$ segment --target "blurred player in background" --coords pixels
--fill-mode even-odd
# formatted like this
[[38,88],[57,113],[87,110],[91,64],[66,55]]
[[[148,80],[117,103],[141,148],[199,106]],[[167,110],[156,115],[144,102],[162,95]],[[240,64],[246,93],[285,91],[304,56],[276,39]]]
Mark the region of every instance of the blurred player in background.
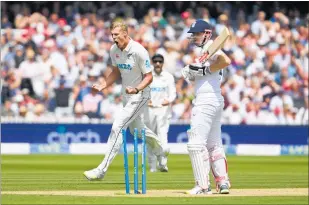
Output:
[[[148,104],[148,109],[145,109],[144,115],[146,124],[153,132],[157,134],[163,144],[163,147],[167,148],[168,142],[168,132],[170,123],[171,113],[171,103],[175,100],[176,96],[176,90],[174,77],[169,73],[162,70],[164,62],[164,57],[160,54],[155,54],[152,58],[152,62],[154,67],[153,74],[153,81],[150,86],[151,90],[151,99]],[[151,172],[157,172],[157,158],[154,154],[151,149],[148,148],[148,161]],[[167,165],[163,166],[159,165],[158,169],[162,172],[167,172],[168,170]],[[165,160],[167,161],[167,157]]]
[[165,154],[162,143],[158,136],[146,127],[140,115],[144,112],[144,109],[148,104],[150,97],[150,90],[149,86],[153,79],[149,55],[146,49],[140,44],[131,39],[128,34],[128,27],[122,20],[116,20],[111,25],[110,29],[114,44],[111,48],[110,54],[112,61],[112,71],[106,79],[100,84],[94,84],[91,88],[97,91],[101,91],[112,84],[121,76],[122,80],[123,109],[114,121],[110,135],[107,143],[108,147],[105,157],[98,167],[84,172],[84,176],[89,180],[95,180],[102,179],[107,171],[109,166],[121,147],[122,143],[122,134],[121,130],[129,128],[133,135],[134,128],[138,128],[140,132],[144,127],[146,130],[146,140],[147,146],[151,148],[158,159],[160,166],[166,166]]
[[[183,68],[183,74],[185,79],[195,82],[195,99],[192,101],[194,106],[192,110],[191,121],[190,123],[191,127],[188,131],[188,144],[187,146],[191,161],[196,185],[193,189],[186,192],[193,195],[211,193],[208,176],[211,168],[217,185],[217,191],[221,194],[228,194],[230,186],[227,170],[227,163],[224,149],[222,144],[221,133],[221,123],[220,121],[224,105],[224,100],[221,94],[221,90],[220,86],[222,77],[222,69],[226,68],[231,62],[224,52],[218,50],[209,60],[204,63],[193,63]],[[191,33],[190,40],[197,46],[204,50],[214,41],[211,40],[212,32],[212,28],[206,21],[198,20],[192,24],[188,32]]]

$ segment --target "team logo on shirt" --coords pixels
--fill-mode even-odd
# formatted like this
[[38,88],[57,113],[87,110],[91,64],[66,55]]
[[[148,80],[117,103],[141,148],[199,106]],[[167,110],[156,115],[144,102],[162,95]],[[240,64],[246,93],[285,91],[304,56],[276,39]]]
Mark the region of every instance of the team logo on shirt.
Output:
[[117,57],[115,58],[119,58],[120,57],[119,54],[114,55]]
[[151,87],[151,91],[154,92],[165,92],[166,90],[166,88],[164,87]]
[[130,58],[131,57],[133,53],[129,53],[127,56],[127,58]]
[[147,68],[151,68],[150,62],[151,61],[147,60],[145,62],[145,67]]
[[132,66],[129,64],[117,64],[117,66],[118,68],[123,70],[127,70],[131,71],[132,70]]

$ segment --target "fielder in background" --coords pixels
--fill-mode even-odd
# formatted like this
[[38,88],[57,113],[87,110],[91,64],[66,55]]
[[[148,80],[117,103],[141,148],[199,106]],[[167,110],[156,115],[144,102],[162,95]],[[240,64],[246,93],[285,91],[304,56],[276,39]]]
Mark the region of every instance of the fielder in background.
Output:
[[[195,187],[187,192],[187,194],[207,194],[211,193],[208,176],[211,168],[215,178],[217,190],[220,194],[228,194],[230,186],[227,170],[227,164],[225,152],[222,144],[221,133],[221,125],[220,121],[224,105],[224,100],[221,94],[221,89],[222,69],[226,68],[231,62],[225,53],[220,48],[216,53],[205,62],[200,63],[198,59],[195,63],[185,66],[182,72],[185,79],[194,82],[195,90],[195,99],[192,101],[194,106],[192,110],[191,121],[190,123],[191,127],[188,131],[188,142],[187,147],[190,157],[192,165],[194,177],[196,183]],[[192,24],[188,32],[191,33],[190,41],[201,48],[201,56],[213,42],[211,39],[212,33],[212,28],[206,21],[198,20]]]
[[97,168],[84,172],[84,176],[89,180],[95,180],[102,179],[107,171],[109,166],[118,152],[123,142],[121,130],[129,128],[132,135],[135,127],[140,131],[145,127],[147,146],[151,148],[158,159],[161,166],[166,166],[165,161],[165,150],[161,141],[157,135],[153,133],[150,129],[146,127],[140,115],[144,112],[144,109],[148,104],[150,97],[150,90],[149,86],[153,79],[149,55],[146,49],[140,44],[131,39],[128,34],[128,27],[122,20],[116,20],[111,25],[110,29],[114,44],[111,48],[110,54],[112,62],[112,71],[106,79],[99,84],[95,84],[91,87],[97,91],[101,91],[109,86],[117,80],[121,75],[122,81],[123,109],[114,121],[107,143],[108,147],[104,158]]
[[[164,62],[164,58],[161,54],[157,54],[152,57],[152,62],[154,67],[153,74],[153,81],[150,86],[151,92],[151,99],[148,104],[148,109],[145,109],[144,117],[146,125],[156,134],[157,134],[163,144],[164,147],[168,148],[168,132],[170,123],[171,113],[171,103],[175,100],[176,96],[176,90],[174,77],[169,73],[162,70]],[[152,148],[148,148],[148,159],[149,167],[151,172],[157,172],[157,163],[158,165],[158,169],[162,172],[168,172],[168,168],[167,165],[161,166],[156,162],[158,162],[157,158],[151,149]],[[165,157],[165,161],[167,162],[167,157]]]

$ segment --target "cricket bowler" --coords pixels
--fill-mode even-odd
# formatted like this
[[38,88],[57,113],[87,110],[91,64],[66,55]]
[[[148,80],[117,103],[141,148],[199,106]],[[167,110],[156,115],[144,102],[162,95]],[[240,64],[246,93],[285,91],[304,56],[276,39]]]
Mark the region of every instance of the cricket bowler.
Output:
[[114,121],[108,140],[108,149],[106,150],[106,154],[102,162],[96,168],[84,172],[84,176],[89,180],[98,180],[103,178],[109,167],[122,145],[122,129],[127,129],[128,126],[132,135],[135,127],[140,131],[145,128],[147,146],[153,150],[154,155],[158,158],[160,166],[165,166],[164,161],[167,154],[159,137],[148,128],[145,125],[140,115],[144,110],[148,103],[150,98],[150,90],[149,86],[153,79],[149,55],[146,49],[140,44],[131,39],[128,34],[128,26],[121,20],[117,20],[112,22],[110,27],[111,33],[114,43],[110,50],[110,54],[112,62],[112,71],[102,84],[94,84],[92,88],[99,92],[111,85],[120,77],[122,78],[122,83],[123,109]]

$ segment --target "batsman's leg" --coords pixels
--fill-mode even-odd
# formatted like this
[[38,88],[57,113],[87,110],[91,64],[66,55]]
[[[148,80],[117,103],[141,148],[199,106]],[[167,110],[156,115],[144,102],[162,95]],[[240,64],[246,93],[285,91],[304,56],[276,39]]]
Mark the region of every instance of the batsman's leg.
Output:
[[207,147],[210,157],[210,161],[212,172],[214,176],[216,183],[217,191],[221,194],[229,194],[229,189],[231,185],[230,184],[228,174],[228,170],[226,157],[223,145],[222,146],[221,131],[221,114],[223,109],[223,105],[220,106],[222,107],[218,107],[218,111],[216,117],[213,122],[213,125],[211,129],[209,137],[207,141]]
[[196,183],[195,187],[187,192],[188,194],[192,194],[211,193],[209,188],[209,179],[208,177],[210,169],[209,156],[208,150],[206,148],[207,137],[208,137],[212,124],[212,120],[215,115],[216,110],[214,106],[211,105],[207,106],[194,106],[192,111],[191,120],[191,130],[188,131],[188,145],[187,145],[192,165],[193,172]]
[[208,177],[208,173],[210,168],[209,165],[209,159],[208,152],[205,145],[202,141],[203,141],[196,131],[192,130],[187,131],[188,135],[188,139],[189,141],[187,145],[188,150],[191,161],[193,173],[196,185],[194,188],[186,192],[188,194],[194,195],[201,194],[207,194],[209,190],[208,189],[208,181],[209,181]]

